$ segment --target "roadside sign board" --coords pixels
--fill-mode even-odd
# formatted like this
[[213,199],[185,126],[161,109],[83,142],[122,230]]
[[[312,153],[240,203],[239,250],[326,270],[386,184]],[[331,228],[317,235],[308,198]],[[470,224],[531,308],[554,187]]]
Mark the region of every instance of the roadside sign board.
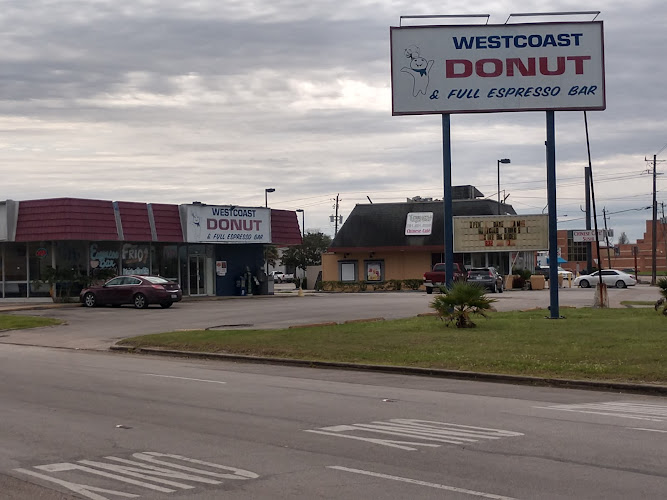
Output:
[[[573,230],[572,233],[573,238],[573,242],[592,242],[596,241],[595,230]],[[598,232],[599,240],[605,240],[605,231],[601,229]]]
[[604,110],[606,106],[604,70],[603,25],[601,21],[548,23],[487,25],[424,26],[394,27],[390,28],[391,58],[392,110],[394,115],[552,110]]
[[548,215],[531,215],[479,216],[461,216],[453,217],[454,241],[454,253],[476,252],[538,251],[548,248]]

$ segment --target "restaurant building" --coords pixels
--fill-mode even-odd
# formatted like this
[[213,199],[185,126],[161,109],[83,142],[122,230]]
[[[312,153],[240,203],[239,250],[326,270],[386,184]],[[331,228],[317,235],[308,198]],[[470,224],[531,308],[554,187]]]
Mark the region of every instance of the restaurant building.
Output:
[[296,212],[259,207],[241,207],[230,205],[209,205],[197,202],[183,205],[127,202],[70,198],[56,198],[24,201],[0,201],[0,298],[29,298],[49,295],[49,287],[40,282],[48,266],[63,269],[75,269],[91,277],[97,273],[159,275],[178,282],[187,296],[236,295],[240,277],[244,277],[257,291],[264,271],[263,249],[268,244],[286,246],[300,244],[302,240]]
[[[425,271],[430,270],[435,263],[444,262],[444,202],[416,197],[401,203],[376,203],[356,205],[323,257],[323,281],[361,281],[369,283],[392,280],[421,279]],[[548,220],[546,214],[517,215],[512,206],[487,199],[472,185],[452,187],[453,201],[454,261],[467,268],[493,266],[502,274],[508,274],[513,269],[535,269],[535,251],[548,249]]]

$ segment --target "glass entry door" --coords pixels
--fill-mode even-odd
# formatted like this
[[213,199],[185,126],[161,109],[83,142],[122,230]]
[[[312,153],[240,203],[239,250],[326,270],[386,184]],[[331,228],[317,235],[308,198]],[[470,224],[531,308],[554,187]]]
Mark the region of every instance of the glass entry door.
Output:
[[198,254],[189,256],[189,291],[190,295],[205,295],[205,266],[206,256],[204,255]]

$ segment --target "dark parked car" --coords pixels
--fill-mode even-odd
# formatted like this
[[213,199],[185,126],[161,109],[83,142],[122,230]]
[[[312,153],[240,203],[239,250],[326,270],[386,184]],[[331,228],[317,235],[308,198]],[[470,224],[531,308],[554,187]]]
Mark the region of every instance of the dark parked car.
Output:
[[94,286],[83,289],[80,294],[80,301],[87,307],[93,307],[107,304],[118,307],[124,304],[131,304],[140,309],[145,308],[150,304],[158,304],[163,308],[167,308],[182,299],[182,292],[178,284],[158,276],[145,276],[131,275],[129,276],[120,276],[113,278],[102,285]]
[[498,292],[502,293],[504,289],[503,278],[494,267],[487,267],[483,268],[473,268],[468,271],[467,283],[475,283],[485,287],[494,293]]

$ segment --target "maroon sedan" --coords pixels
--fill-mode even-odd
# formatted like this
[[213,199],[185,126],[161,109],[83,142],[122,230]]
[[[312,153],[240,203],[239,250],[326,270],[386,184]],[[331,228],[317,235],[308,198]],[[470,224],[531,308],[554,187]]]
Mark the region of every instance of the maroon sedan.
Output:
[[178,284],[158,276],[146,276],[131,275],[115,277],[104,284],[83,289],[80,294],[80,301],[87,307],[93,307],[107,304],[118,307],[124,304],[131,304],[140,309],[146,308],[150,304],[159,304],[163,308],[167,308],[182,299],[182,292]]

